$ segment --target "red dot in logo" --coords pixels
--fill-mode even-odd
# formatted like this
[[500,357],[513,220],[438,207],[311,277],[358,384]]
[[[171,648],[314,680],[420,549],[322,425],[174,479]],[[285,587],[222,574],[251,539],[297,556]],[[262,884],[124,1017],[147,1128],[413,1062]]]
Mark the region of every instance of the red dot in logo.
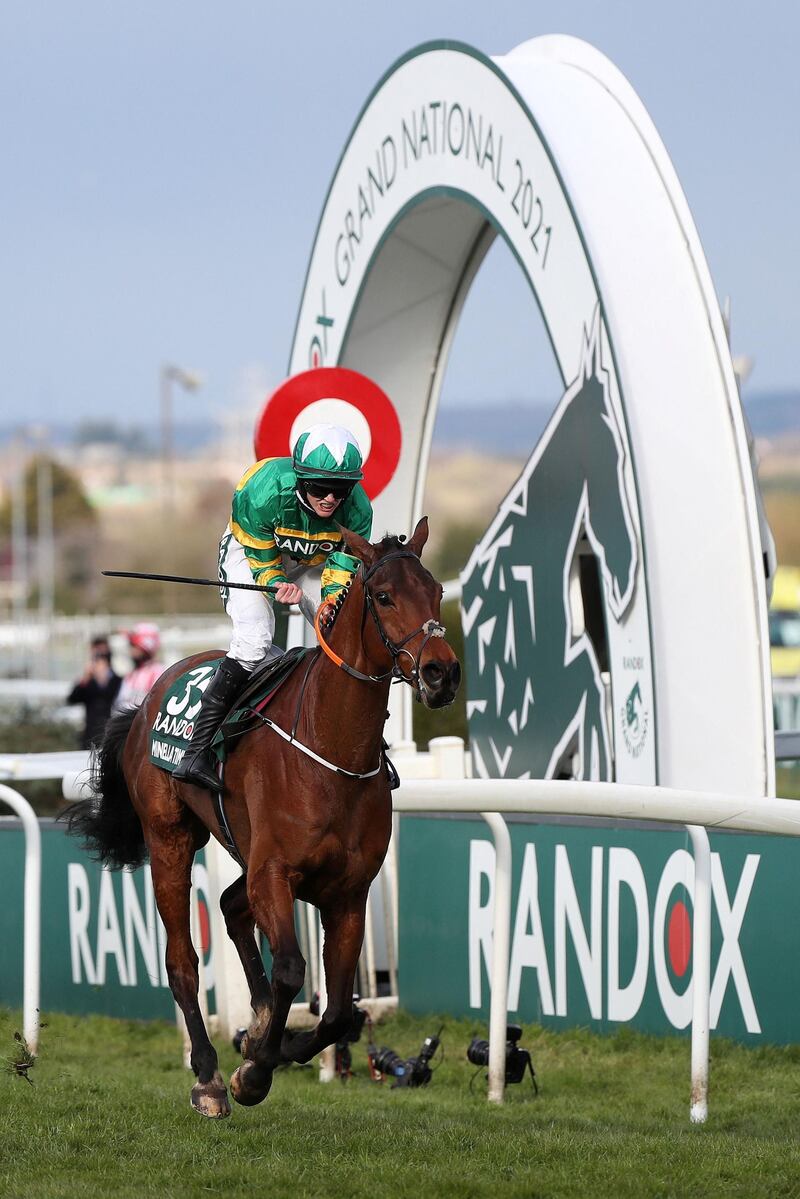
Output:
[[211,942],[210,933],[210,921],[208,907],[204,899],[198,899],[198,905],[199,927],[200,938],[203,956],[205,958],[209,951]]
[[668,927],[668,943],[670,964],[675,974],[681,977],[686,973],[690,960],[692,944],[692,932],[690,916],[684,903],[679,900],[675,904],[670,915]]

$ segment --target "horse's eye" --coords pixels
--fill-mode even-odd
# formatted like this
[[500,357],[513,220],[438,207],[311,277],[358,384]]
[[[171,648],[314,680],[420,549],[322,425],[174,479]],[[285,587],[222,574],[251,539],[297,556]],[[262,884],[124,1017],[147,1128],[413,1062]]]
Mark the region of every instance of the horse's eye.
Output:
[[382,606],[390,606],[392,602],[390,597],[387,593],[383,592],[378,592],[375,596],[377,602]]

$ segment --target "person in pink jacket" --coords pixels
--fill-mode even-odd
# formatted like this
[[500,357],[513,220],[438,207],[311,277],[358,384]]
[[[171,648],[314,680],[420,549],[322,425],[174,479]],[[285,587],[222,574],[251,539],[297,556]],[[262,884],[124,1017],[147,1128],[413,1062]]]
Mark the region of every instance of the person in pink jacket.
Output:
[[165,665],[158,660],[161,642],[158,626],[149,622],[138,622],[127,634],[134,668],[124,677],[114,705],[115,712],[140,705],[165,669]]

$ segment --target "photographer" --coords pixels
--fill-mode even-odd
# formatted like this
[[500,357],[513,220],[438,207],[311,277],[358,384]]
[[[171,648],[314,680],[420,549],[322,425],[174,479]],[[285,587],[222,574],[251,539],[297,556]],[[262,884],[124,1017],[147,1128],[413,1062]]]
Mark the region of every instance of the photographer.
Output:
[[123,680],[111,669],[111,651],[107,637],[99,636],[92,639],[90,659],[82,677],[76,682],[66,700],[67,704],[83,704],[85,708],[85,726],[79,737],[79,746],[83,749],[90,749],[93,743],[100,739]]

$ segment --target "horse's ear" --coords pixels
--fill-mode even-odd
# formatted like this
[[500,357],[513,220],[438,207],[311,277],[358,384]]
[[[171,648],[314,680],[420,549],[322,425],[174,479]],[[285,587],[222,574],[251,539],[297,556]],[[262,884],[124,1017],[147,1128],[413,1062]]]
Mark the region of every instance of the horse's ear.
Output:
[[337,527],[341,533],[346,549],[352,554],[363,562],[365,567],[369,568],[374,562],[376,557],[375,551],[370,542],[358,534],[337,523]]
[[412,535],[407,544],[409,549],[420,558],[429,535],[428,516],[423,516],[419,521]]

